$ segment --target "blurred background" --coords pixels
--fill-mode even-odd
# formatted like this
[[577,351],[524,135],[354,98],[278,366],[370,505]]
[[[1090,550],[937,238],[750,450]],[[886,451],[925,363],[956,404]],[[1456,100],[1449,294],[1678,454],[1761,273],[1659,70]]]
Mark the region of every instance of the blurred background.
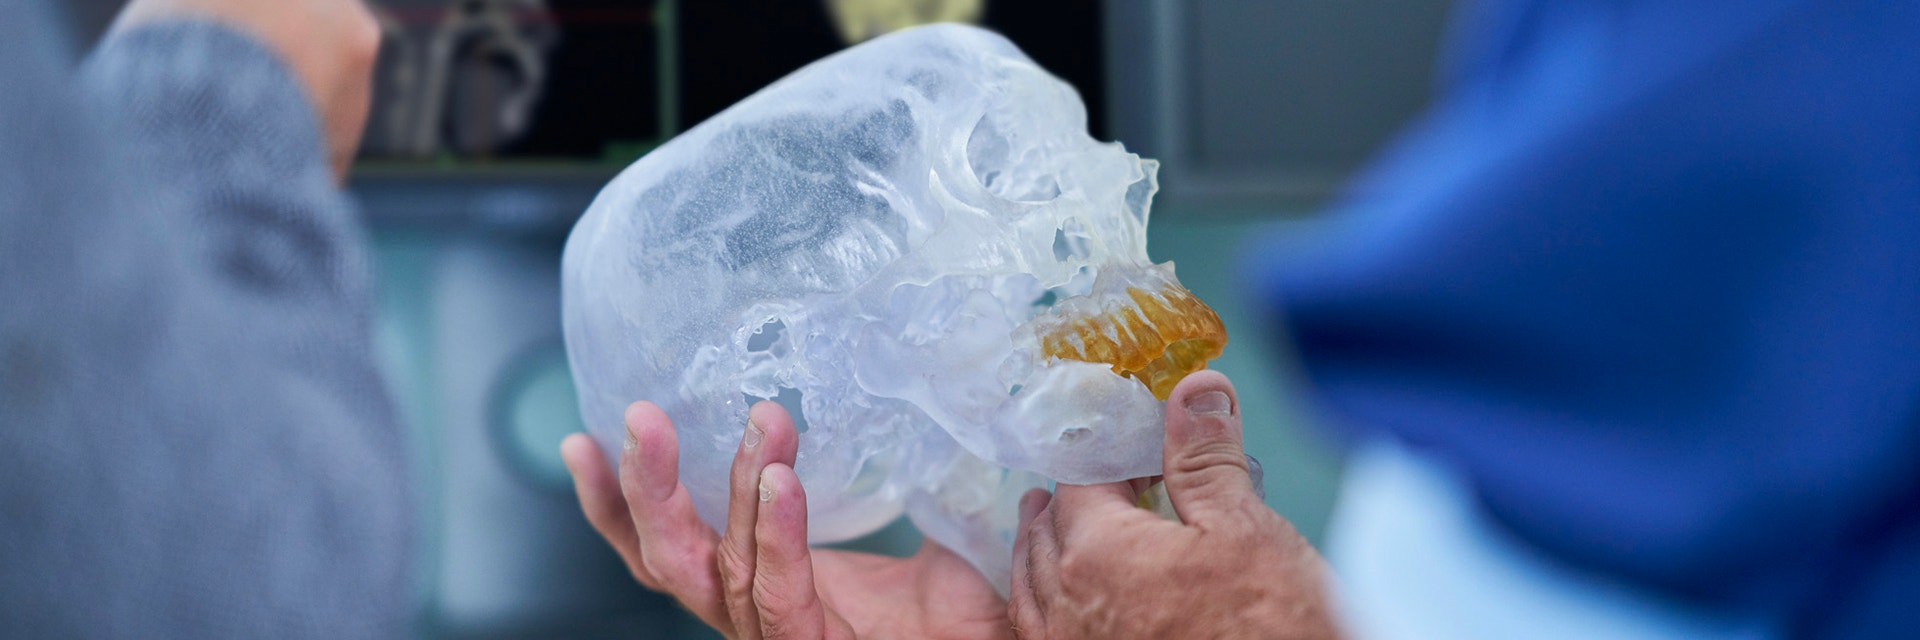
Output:
[[[1175,260],[1183,282],[1220,312],[1233,342],[1214,367],[1233,377],[1240,389],[1250,451],[1265,464],[1267,501],[1318,543],[1337,487],[1338,452],[1314,430],[1293,398],[1284,337],[1252,322],[1238,297],[1232,267],[1240,239],[1256,223],[1314,224],[1313,210],[1429,100],[1432,68],[1449,3],[1445,0],[395,0],[371,0],[385,31],[373,108],[352,184],[372,234],[380,283],[379,350],[413,440],[423,528],[419,636],[431,638],[715,638],[669,601],[641,590],[582,518],[557,452],[558,440],[581,427],[561,339],[558,270],[565,235],[605,181],[648,150],[801,65],[868,37],[927,21],[971,22],[999,31],[1081,92],[1094,135],[1163,161],[1149,250],[1156,261]],[[69,0],[84,43],[98,36],[120,6],[120,0]],[[848,546],[902,555],[918,547],[918,534],[904,521]]]

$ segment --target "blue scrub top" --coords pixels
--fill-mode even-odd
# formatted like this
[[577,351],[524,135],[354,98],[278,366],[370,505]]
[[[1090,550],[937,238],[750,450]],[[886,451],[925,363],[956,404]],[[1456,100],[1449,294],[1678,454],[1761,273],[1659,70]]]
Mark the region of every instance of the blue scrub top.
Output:
[[1470,2],[1459,14],[1445,55],[1443,98],[1342,198],[1328,238],[1310,249],[1273,238],[1254,243],[1247,255],[1248,286],[1293,336],[1316,399],[1344,429],[1391,434],[1466,470],[1486,515],[1549,554],[1703,605],[1779,613],[1799,637],[1904,637],[1920,630],[1920,3],[1851,1],[1555,0]]

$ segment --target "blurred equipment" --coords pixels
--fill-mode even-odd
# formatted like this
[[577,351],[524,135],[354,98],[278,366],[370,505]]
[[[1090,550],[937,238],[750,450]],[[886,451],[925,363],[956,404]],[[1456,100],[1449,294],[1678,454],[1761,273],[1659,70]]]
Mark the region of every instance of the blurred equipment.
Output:
[[983,0],[703,0],[680,3],[676,9],[681,44],[678,54],[679,77],[688,79],[678,101],[688,127],[730,106],[799,67],[884,31],[942,19],[967,20],[1006,36],[1039,65],[1072,85],[1088,108],[1089,128],[1095,138],[1107,139],[1105,75],[1102,70],[1102,0],[1032,0],[1024,2],[987,2]]
[[608,545],[586,525],[557,452],[559,439],[581,428],[560,337],[557,240],[527,225],[476,222],[435,234],[383,228],[374,241],[381,274],[380,348],[397,402],[414,426],[418,485],[426,495],[419,520],[428,531],[424,542],[422,636],[443,639],[647,637],[704,638],[699,625],[666,599],[640,588]]
[[1426,105],[1433,92],[1434,65],[1451,0],[1346,0],[1339,2],[1295,0],[1109,0],[1105,2],[1106,64],[1114,136],[1133,150],[1162,160],[1162,198],[1168,203],[1259,209],[1308,206],[1329,195]]
[[373,233],[380,278],[379,347],[396,401],[412,427],[422,526],[420,636],[447,639],[544,638],[716,637],[667,599],[641,588],[581,515],[556,447],[560,438],[581,428],[559,334],[558,265],[562,235],[612,173],[674,129],[662,105],[675,95],[661,68],[671,60],[672,0],[382,0],[378,13],[385,38],[366,144],[351,183]]
[[434,162],[441,165],[538,158],[596,160],[609,155],[624,163],[678,128],[670,118],[677,92],[672,86],[673,2],[617,0],[374,0],[383,35],[382,55],[376,69],[374,100],[360,158],[383,165]]
[[559,35],[543,0],[460,0],[439,14],[429,30],[418,28],[432,12],[418,9],[375,7],[383,32],[383,56],[377,72],[377,98],[366,141],[368,155],[426,158],[445,151],[468,156],[491,155],[529,130],[532,114],[546,83],[548,55]]
[[985,0],[825,0],[836,27],[844,43],[852,45],[886,33],[917,25],[944,22],[976,23],[980,18]]
[[413,155],[427,155],[444,143],[460,153],[474,154],[494,151],[497,141],[508,141],[527,131],[533,107],[544,85],[546,70],[545,55],[556,35],[542,0],[462,0],[434,33],[424,58],[425,71],[419,94],[421,103],[414,128]]

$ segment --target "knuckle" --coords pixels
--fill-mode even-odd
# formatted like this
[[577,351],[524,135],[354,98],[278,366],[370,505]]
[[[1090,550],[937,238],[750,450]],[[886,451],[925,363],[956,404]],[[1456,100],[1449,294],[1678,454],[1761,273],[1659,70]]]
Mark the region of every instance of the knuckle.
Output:
[[749,585],[748,593],[755,604],[766,610],[780,611],[787,602],[789,594],[784,593],[780,590],[771,588],[764,582],[757,582]]
[[1245,472],[1247,468],[1244,450],[1240,443],[1230,440],[1217,439],[1194,443],[1173,456],[1168,474],[1180,473],[1189,474],[1220,467],[1233,467]]
[[774,588],[766,582],[756,581],[749,588],[747,593],[753,604],[762,615],[762,624],[769,628],[778,627],[786,620],[785,614],[791,612],[796,606],[795,595],[785,589]]
[[1089,581],[1098,571],[1098,564],[1097,560],[1087,558],[1086,553],[1069,551],[1058,554],[1057,571],[1062,583],[1081,583]]
[[795,630],[784,624],[762,624],[762,637],[766,640],[785,640],[790,638],[805,637]]
[[727,598],[732,601],[744,601],[752,596],[754,566],[752,561],[745,556],[736,543],[723,543],[717,551],[717,566]]

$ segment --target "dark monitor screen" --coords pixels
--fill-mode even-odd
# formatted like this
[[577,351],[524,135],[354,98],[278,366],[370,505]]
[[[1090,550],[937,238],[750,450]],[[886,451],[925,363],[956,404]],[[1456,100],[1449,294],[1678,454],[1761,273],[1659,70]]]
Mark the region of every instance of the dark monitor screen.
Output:
[[[841,49],[859,35],[845,32],[846,5],[886,5],[885,1],[783,0],[383,0],[374,3],[385,32],[374,103],[361,157],[375,164],[429,164],[444,167],[523,161],[624,165],[678,131],[714,114],[799,67]],[[1046,68],[1074,85],[1088,104],[1094,135],[1106,135],[1099,0],[1012,1],[954,0],[946,4],[972,7],[970,19],[1008,36]],[[942,3],[896,2],[922,7]]]

